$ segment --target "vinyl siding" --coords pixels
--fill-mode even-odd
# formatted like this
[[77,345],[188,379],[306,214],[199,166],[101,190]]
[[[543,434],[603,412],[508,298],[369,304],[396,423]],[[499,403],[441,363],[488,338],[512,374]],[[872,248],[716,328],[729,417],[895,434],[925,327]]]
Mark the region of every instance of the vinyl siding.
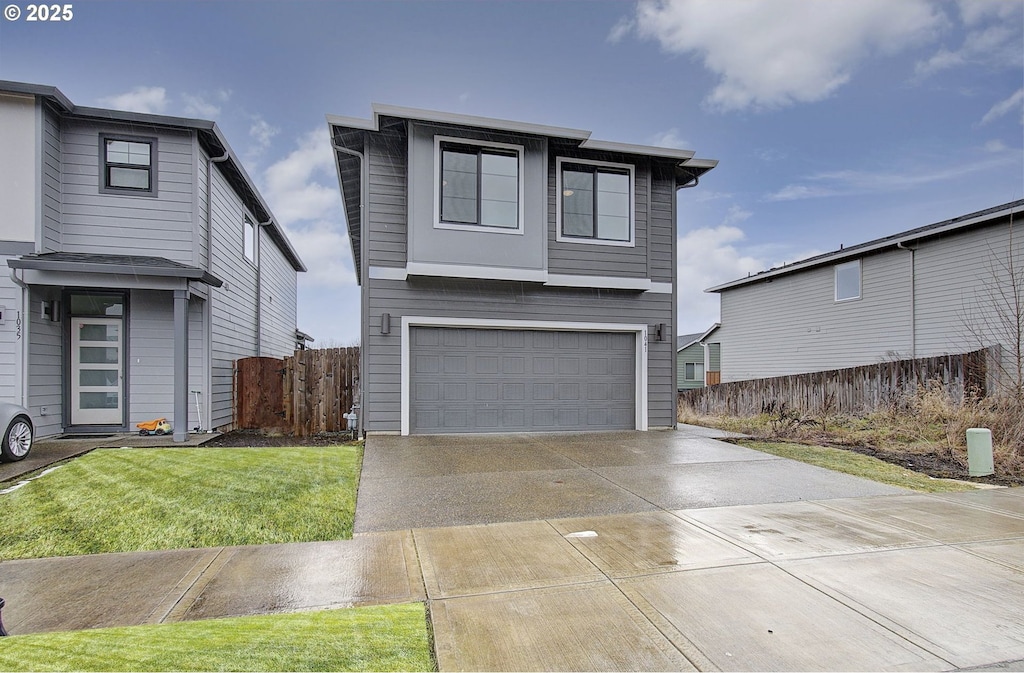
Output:
[[[639,278],[648,278],[648,256],[650,193],[650,164],[644,160],[605,153],[581,152],[552,141],[549,150],[548,181],[548,273]],[[557,219],[558,199],[557,162],[558,158],[582,158],[634,165],[634,195],[635,247],[614,246],[557,241],[558,225]],[[666,240],[664,229],[657,232],[659,243],[669,242],[663,253],[671,270],[671,246],[674,227],[674,222]],[[667,205],[659,201],[657,219],[663,225],[666,219],[671,220],[671,201]],[[666,280],[663,274],[657,280]]]
[[697,380],[687,380],[685,377],[685,364],[690,363],[704,364],[704,346],[697,342],[678,352],[677,359],[677,384],[679,390],[691,389],[704,387],[704,378],[699,376]]
[[260,228],[260,306],[261,356],[282,357],[293,354],[295,347],[295,332],[297,320],[296,297],[296,273],[284,256],[274,243],[265,229]]
[[[470,318],[647,324],[670,322],[672,297],[667,294],[650,294],[639,296],[634,293],[602,290],[566,290],[512,282],[481,282],[434,279],[409,282],[372,279],[368,283],[368,333],[365,340],[364,403],[364,428],[368,431],[400,431],[401,363],[401,316],[463,317]],[[669,427],[674,425],[675,393],[672,378],[675,365],[674,337],[669,333],[665,342],[650,342],[648,349],[648,410],[650,427]],[[380,317],[383,312],[391,313],[392,329],[389,335],[379,334]]]
[[[43,319],[39,310],[32,310],[29,315],[30,348],[29,363],[29,406],[36,429],[37,437],[59,434],[63,431],[62,379],[63,367],[63,323]],[[59,288],[32,288],[30,295],[30,306],[38,308],[43,300],[57,300],[61,298]],[[48,410],[44,417],[41,413],[42,406]]]
[[22,311],[22,288],[15,284],[10,276],[7,260],[17,256],[11,255],[0,255],[0,307],[3,307],[3,322],[0,326],[0,400],[22,404],[21,382],[22,378],[22,337],[18,335]]
[[675,209],[676,193],[674,173],[668,166],[660,167],[654,166],[651,171],[648,252],[648,273],[652,281],[657,282],[670,283],[674,281],[676,274],[673,258],[673,252],[676,242],[676,213]]
[[721,344],[717,342],[713,343],[708,343],[708,352],[707,352],[709,361],[705,371],[716,371],[720,372],[721,368]]
[[[67,252],[94,252],[137,255],[157,255],[185,264],[193,264],[193,243],[192,202],[194,194],[192,133],[123,125],[98,125],[75,120],[64,120],[61,142],[63,166],[62,207],[64,225],[62,249]],[[157,197],[101,193],[100,133],[109,133],[157,138]]]
[[367,152],[369,168],[368,228],[367,253],[368,259],[363,261],[364,265],[405,267],[407,260],[407,162],[408,144],[405,132],[403,128],[369,135]]
[[40,245],[40,252],[61,252],[62,239],[61,228],[62,189],[61,180],[61,135],[60,121],[54,113],[44,106],[43,111],[42,134],[42,202],[41,206],[42,238]]
[[257,304],[256,283],[256,267],[245,258],[243,243],[243,225],[246,215],[255,222],[219,170],[214,164],[212,183],[211,272],[226,283],[220,288],[211,288],[211,387],[210,396],[211,410],[210,429],[232,424],[232,393],[234,360],[256,355],[256,308]]
[[849,367],[909,356],[911,348],[911,285],[910,252],[894,251],[863,258],[861,299],[842,302],[834,301],[834,267],[830,265],[729,290],[721,294],[721,327],[714,337],[721,345],[722,382],[752,379]]
[[[996,343],[1003,343],[1009,348],[1008,331],[992,328],[998,317],[992,308],[990,291],[1000,287],[1009,288],[1008,276],[1002,265],[1007,264],[1011,238],[1008,225],[978,229],[957,235],[922,242],[916,254],[917,280],[917,349],[919,357],[948,353],[964,352]],[[1019,273],[1024,267],[1024,228],[1018,230],[1013,238],[1014,263]],[[971,334],[972,330],[981,331],[980,335]]]
[[[174,410],[173,402],[174,346],[173,292],[136,290],[131,292],[129,304],[128,354],[126,373],[129,384],[128,415],[128,430],[132,431],[138,422],[164,417],[173,422]],[[204,390],[202,339],[202,301],[192,300],[189,309],[189,390]],[[189,430],[198,424],[193,396],[189,394]]]

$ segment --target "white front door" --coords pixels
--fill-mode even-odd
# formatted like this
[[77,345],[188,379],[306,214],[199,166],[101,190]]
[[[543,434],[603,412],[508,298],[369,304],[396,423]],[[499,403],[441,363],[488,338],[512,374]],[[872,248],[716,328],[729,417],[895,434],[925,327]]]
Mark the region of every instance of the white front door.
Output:
[[119,318],[73,318],[71,340],[71,425],[124,425],[123,383],[124,360],[123,355],[123,321]]

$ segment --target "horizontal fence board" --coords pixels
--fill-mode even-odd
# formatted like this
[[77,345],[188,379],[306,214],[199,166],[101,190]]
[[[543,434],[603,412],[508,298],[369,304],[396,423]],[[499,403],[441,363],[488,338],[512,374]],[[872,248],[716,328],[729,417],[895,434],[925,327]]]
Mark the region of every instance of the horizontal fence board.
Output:
[[679,411],[688,410],[698,414],[745,416],[757,415],[773,405],[785,404],[789,408],[806,413],[814,413],[826,408],[835,413],[851,415],[863,415],[899,401],[902,396],[915,393],[918,387],[933,381],[938,381],[953,399],[961,399],[966,395],[984,396],[995,389],[994,375],[998,370],[996,363],[1000,355],[999,346],[967,353],[887,362],[844,369],[725,383],[680,392],[678,397]]

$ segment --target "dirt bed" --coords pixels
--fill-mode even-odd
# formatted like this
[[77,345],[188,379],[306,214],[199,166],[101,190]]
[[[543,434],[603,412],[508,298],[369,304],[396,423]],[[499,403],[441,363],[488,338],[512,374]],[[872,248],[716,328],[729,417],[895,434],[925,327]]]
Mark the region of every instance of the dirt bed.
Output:
[[352,441],[351,433],[326,433],[314,435],[307,437],[298,437],[287,435],[275,435],[252,430],[236,430],[219,436],[205,443],[204,446],[223,447],[250,447],[327,446],[344,444]]
[[1004,486],[1017,486],[1024,485],[1022,481],[1010,478],[993,475],[982,477],[970,477],[968,473],[968,467],[954,460],[942,457],[933,453],[924,453],[889,451],[868,446],[856,445],[845,445],[833,443],[825,443],[825,445],[866,455],[936,478],[953,479]]

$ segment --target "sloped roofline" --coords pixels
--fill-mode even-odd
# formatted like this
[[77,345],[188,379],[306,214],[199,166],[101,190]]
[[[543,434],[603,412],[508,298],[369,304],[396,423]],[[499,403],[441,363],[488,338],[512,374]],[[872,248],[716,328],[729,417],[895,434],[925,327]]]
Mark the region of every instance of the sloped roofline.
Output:
[[695,334],[690,336],[696,337],[689,340],[682,346],[676,348],[677,353],[694,344],[701,342],[721,326],[720,322],[716,322],[703,333]]
[[57,87],[27,83],[0,80],[0,92],[36,96],[45,99],[65,116],[89,120],[133,123],[170,128],[195,130],[203,147],[213,156],[227,155],[228,159],[220,165],[232,186],[263,226],[267,228],[272,238],[296,271],[308,271],[252,180],[215,122],[207,120],[79,106],[75,105]]
[[743,278],[705,289],[709,293],[718,293],[752,283],[789,274],[816,267],[859,258],[871,253],[905,244],[951,233],[964,229],[968,229],[998,218],[1016,215],[1024,211],[1024,200],[1018,200],[1004,204],[943,221],[927,225],[831,252],[819,255],[771,269]]
[[[574,140],[584,149],[662,158],[676,161],[675,174],[678,187],[695,186],[702,175],[717,166],[718,160],[696,158],[693,150],[622,143],[591,138],[591,131],[510,120],[375,103],[371,103],[372,116],[368,119],[328,114],[326,119],[334,144],[336,136],[334,128],[375,132],[381,131],[381,119],[385,117],[487,129]],[[361,236],[362,223],[348,222],[349,237],[356,263],[356,274],[359,279],[361,262],[356,238]],[[340,184],[342,180],[340,163],[336,159],[335,164]]]

